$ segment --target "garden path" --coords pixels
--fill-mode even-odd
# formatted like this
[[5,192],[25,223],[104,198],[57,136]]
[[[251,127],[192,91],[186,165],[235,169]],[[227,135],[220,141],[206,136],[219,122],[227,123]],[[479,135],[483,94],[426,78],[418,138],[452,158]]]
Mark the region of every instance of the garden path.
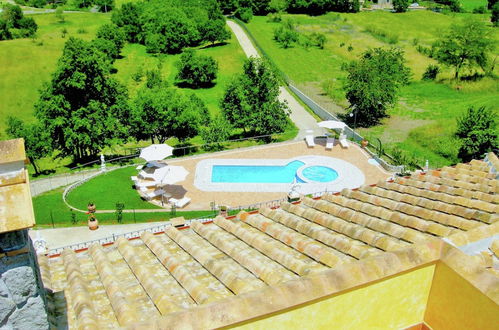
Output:
[[[299,133],[294,140],[302,140],[307,134],[306,130],[313,130],[315,136],[322,135],[324,133],[323,129],[318,126],[316,120],[290,93],[285,87],[281,86],[279,98],[282,101],[286,101],[291,111],[290,118],[299,129]],[[227,24],[234,33],[238,41],[247,57],[260,57],[255,47],[241,27],[233,21],[227,20]]]

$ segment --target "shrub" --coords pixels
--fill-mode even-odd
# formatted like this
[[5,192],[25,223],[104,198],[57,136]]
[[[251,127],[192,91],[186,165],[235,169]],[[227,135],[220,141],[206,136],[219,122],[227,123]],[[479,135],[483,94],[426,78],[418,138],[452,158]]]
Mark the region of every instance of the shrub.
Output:
[[179,71],[176,77],[177,83],[184,83],[195,88],[210,86],[217,76],[218,64],[212,57],[208,56],[196,55],[194,51],[188,50],[182,54],[178,67]]
[[492,7],[491,17],[491,21],[494,26],[499,26],[499,2]]
[[268,21],[268,22],[277,23],[281,22],[282,21],[282,17],[280,13],[270,13],[267,15]]
[[381,41],[385,42],[389,44],[397,44],[399,38],[396,34],[379,29],[371,25],[368,25],[365,31],[372,35],[374,37]]
[[440,71],[440,69],[438,65],[429,64],[423,74],[422,79],[425,80],[435,80],[437,75]]
[[315,32],[311,34],[311,38],[316,46],[321,49],[323,49],[325,44],[327,40],[325,35],[321,33],[317,32]]
[[497,116],[496,112],[490,108],[482,107],[478,108],[470,107],[464,115],[457,119],[457,129],[455,134],[461,141],[461,145],[459,151],[459,156],[462,161],[469,161],[472,159],[479,159],[486,153],[498,147],[498,139],[497,124],[496,120]]
[[280,26],[274,30],[274,40],[283,46],[283,48],[287,48],[291,47],[293,43],[297,42],[299,36],[297,32],[293,30],[282,25]]
[[395,11],[395,12],[399,13],[406,12],[409,6],[409,0],[393,0],[393,7]]
[[235,13],[235,16],[241,20],[246,23],[249,23],[253,16],[253,14],[251,8],[240,7],[242,8],[238,8]]
[[485,14],[486,12],[487,11],[485,6],[479,6],[481,7],[477,7],[473,9],[473,13],[476,14]]

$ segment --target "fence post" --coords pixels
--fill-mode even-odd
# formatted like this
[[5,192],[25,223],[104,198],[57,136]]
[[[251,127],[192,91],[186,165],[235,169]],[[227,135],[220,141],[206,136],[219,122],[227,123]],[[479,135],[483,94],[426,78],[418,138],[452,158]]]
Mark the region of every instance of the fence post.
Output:
[[54,211],[50,210],[50,215],[53,229],[54,228],[55,228],[53,216],[53,212]]

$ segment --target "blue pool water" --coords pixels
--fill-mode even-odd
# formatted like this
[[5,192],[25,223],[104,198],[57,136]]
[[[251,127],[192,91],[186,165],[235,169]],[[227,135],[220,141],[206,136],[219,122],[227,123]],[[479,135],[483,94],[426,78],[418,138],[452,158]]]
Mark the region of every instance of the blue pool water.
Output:
[[306,168],[302,171],[302,175],[306,178],[313,181],[320,182],[329,182],[334,180],[338,177],[338,173],[336,171],[331,168],[323,166],[311,166]]
[[[241,183],[291,183],[295,180],[300,183],[305,182],[297,176],[297,170],[305,164],[296,160],[289,163],[285,166],[246,165],[214,165],[212,168],[212,182]],[[338,173],[334,170],[328,167],[322,166],[311,166],[306,168],[302,171],[302,175],[309,180],[320,182],[329,182],[334,180],[338,177]]]
[[296,177],[296,171],[305,163],[296,160],[289,163],[285,166],[257,166],[253,165],[249,166],[241,165],[214,165],[212,168],[212,182],[243,183],[292,183],[295,178],[297,179],[297,182],[304,182]]

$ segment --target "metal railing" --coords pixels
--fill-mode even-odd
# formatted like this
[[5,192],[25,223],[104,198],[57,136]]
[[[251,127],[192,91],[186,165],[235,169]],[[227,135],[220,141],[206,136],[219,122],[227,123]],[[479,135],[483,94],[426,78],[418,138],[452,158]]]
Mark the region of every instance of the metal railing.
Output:
[[[118,238],[123,237],[129,239],[140,237],[142,233],[146,232],[157,233],[164,232],[168,228],[174,225],[169,222],[156,226],[151,227],[119,234],[113,234],[107,237],[70,245],[65,246],[48,250],[47,255],[51,256],[52,255],[60,254],[64,249],[79,250],[85,249],[96,243],[101,245],[114,243]],[[208,222],[213,221],[213,218],[200,218],[196,219],[186,220],[184,226],[190,226],[192,222],[199,222],[204,223]]]

